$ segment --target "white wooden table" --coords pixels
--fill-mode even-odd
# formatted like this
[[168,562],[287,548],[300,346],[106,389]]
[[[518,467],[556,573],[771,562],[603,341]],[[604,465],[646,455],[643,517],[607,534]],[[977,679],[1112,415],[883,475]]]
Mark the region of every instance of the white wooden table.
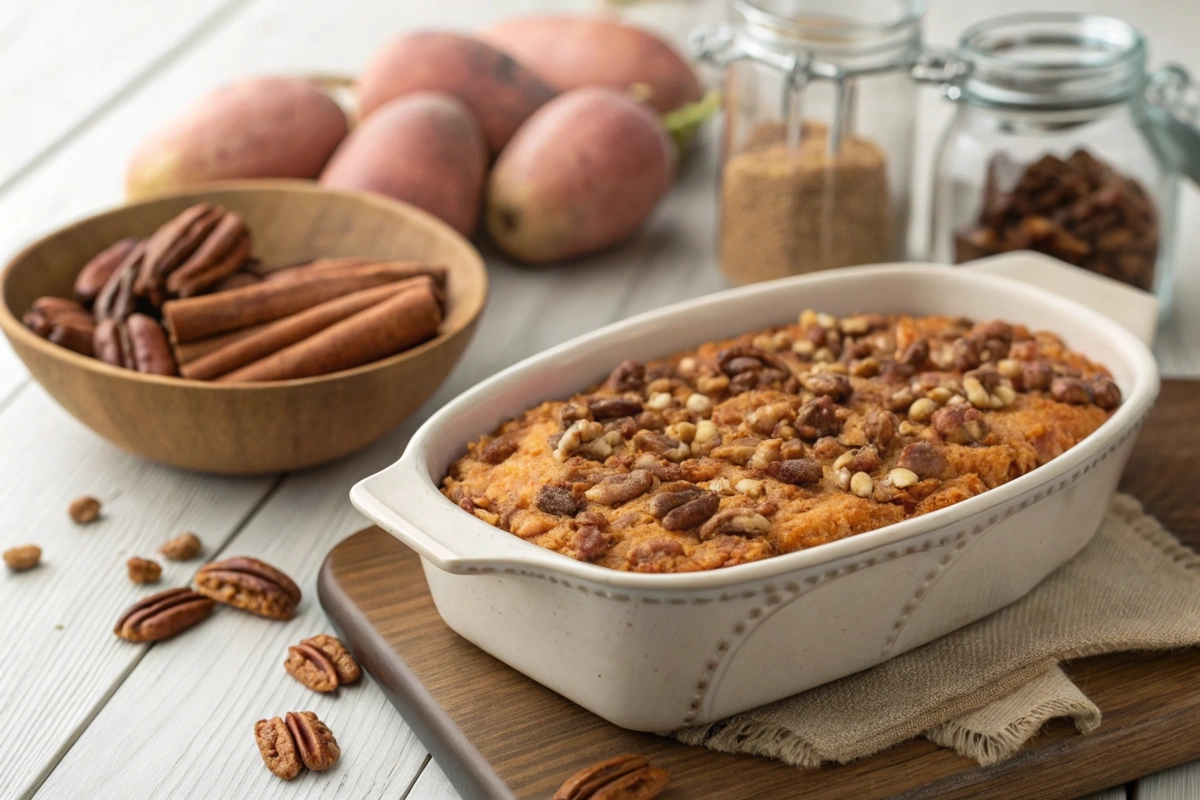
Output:
[[[366,451],[320,470],[254,479],[220,479],[163,468],[124,454],[81,427],[31,381],[6,344],[0,346],[0,549],[31,541],[44,547],[44,566],[28,574],[0,576],[0,754],[0,798],[321,797],[453,798],[457,796],[426,751],[370,679],[335,698],[317,697],[287,677],[280,666],[287,644],[329,627],[315,598],[315,572],[334,543],[365,524],[346,499],[351,483],[398,458],[413,427],[444,401],[503,366],[569,337],[637,312],[722,287],[712,252],[713,169],[711,143],[692,159],[675,190],[640,237],[617,252],[557,271],[523,270],[489,256],[493,295],[473,344],[444,387],[408,424]],[[189,0],[170,4],[151,0],[4,0],[0,13],[0,257],[60,224],[120,202],[123,163],[144,133],[204,91],[237,76],[262,72],[356,72],[374,48],[397,31],[428,25],[468,27],[514,12],[553,8],[596,11],[596,3],[525,0],[338,0]],[[299,580],[306,598],[296,619],[284,624],[235,613],[219,614],[188,634],[154,646],[130,646],[110,633],[117,614],[143,592],[124,576],[124,561],[187,529],[204,539],[209,555],[253,554],[278,565]],[[283,783],[265,771],[250,737],[254,720],[303,706],[327,719],[344,749],[336,771]],[[1183,209],[1178,312],[1159,337],[1158,352],[1166,375],[1200,375],[1200,195],[1188,188]],[[1172,57],[1200,72],[1191,40],[1200,23],[1200,3],[1061,0],[1056,5],[1125,16],[1149,33],[1156,63]],[[620,7],[620,13],[681,38],[694,23],[722,17],[722,0],[666,0]],[[1103,793],[1104,800],[1200,798],[1199,762]],[[927,27],[930,40],[947,43],[969,22],[1002,9],[986,0],[933,0]],[[69,500],[86,492],[105,501],[104,521],[78,529],[65,516]],[[927,92],[918,169],[924,170],[946,109]],[[166,564],[164,585],[182,585],[196,565]],[[1003,11],[1038,8],[1041,0],[1004,0]]]

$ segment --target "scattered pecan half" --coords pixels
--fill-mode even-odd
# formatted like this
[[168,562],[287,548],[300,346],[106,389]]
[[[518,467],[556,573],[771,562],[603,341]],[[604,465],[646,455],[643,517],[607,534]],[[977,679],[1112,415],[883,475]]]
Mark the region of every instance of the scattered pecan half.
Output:
[[704,541],[720,534],[727,534],[748,537],[764,536],[770,529],[770,522],[753,508],[729,508],[718,512],[703,524],[699,532],[699,538]]
[[201,541],[194,533],[188,532],[173,538],[162,545],[159,550],[166,558],[175,561],[187,561],[199,555],[203,548]]
[[329,769],[340,757],[340,749],[330,729],[310,710],[300,712],[288,712],[286,716],[287,729],[291,734],[297,752],[305,767],[315,771],[323,771]]
[[161,578],[162,567],[155,561],[138,557],[132,557],[127,562],[127,568],[129,577],[132,582],[142,585],[156,583]]
[[627,474],[614,475],[606,477],[585,492],[585,496],[589,501],[612,507],[620,505],[642,495],[652,487],[654,479],[649,471],[641,469],[636,469]]
[[287,575],[270,565],[252,557],[235,557],[204,565],[196,574],[194,581],[197,592],[212,599],[261,616],[278,619],[291,619],[301,598],[301,591]]
[[76,524],[88,524],[98,519],[100,515],[101,507],[100,501],[93,497],[87,496],[81,496],[73,501],[70,505],[68,511],[70,517]]
[[40,564],[41,548],[36,545],[23,545],[6,550],[3,554],[4,563],[10,570],[19,572],[32,569]]
[[554,794],[552,800],[649,800],[659,795],[669,782],[669,774],[666,770],[650,767],[646,759],[634,754],[623,754],[586,767],[571,775]]
[[298,775],[302,765],[292,735],[289,731],[286,723],[278,716],[268,720],[260,720],[255,724],[254,733],[257,746],[264,762],[270,771],[282,780],[290,780]]
[[120,617],[114,629],[115,635],[132,642],[157,641],[171,637],[193,626],[208,616],[216,604],[213,600],[186,588],[175,588],[146,597],[133,605]]
[[588,408],[595,420],[601,420],[635,416],[643,411],[643,406],[640,399],[628,397],[596,397],[588,400]]
[[296,680],[315,691],[328,692],[340,685],[353,683],[361,679],[361,669],[353,656],[341,641],[331,636],[322,634],[304,640],[289,649],[285,667]]

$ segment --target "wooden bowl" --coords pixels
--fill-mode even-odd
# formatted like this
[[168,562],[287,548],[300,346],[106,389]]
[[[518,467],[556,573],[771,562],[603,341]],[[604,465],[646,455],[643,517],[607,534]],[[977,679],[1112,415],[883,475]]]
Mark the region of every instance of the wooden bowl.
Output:
[[[323,463],[360,449],[401,423],[436,390],[465,349],[486,299],[487,281],[483,259],[470,243],[445,224],[412,206],[371,194],[329,190],[305,181],[224,182],[120,207],[74,223],[39,240],[19,253],[0,274],[0,327],[33,376],[68,411],[93,430],[125,450],[173,466],[225,474],[254,474],[296,469]],[[198,202],[210,202],[242,214],[254,236],[253,253],[268,263],[291,263],[318,257],[339,256],[428,260],[448,266],[447,311],[440,336],[405,352],[371,364],[324,376],[255,384],[222,384],[141,374],[86,357],[37,337],[19,318],[36,298],[46,295],[71,297],[75,275],[91,257],[123,236],[144,237],[184,209]]]

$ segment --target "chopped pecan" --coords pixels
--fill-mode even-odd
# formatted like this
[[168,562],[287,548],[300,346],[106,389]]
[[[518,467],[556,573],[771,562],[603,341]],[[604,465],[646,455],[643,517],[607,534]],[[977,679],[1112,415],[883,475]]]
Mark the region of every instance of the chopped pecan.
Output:
[[682,530],[697,526],[709,519],[717,510],[719,506],[719,496],[712,492],[702,491],[699,495],[672,509],[661,518],[661,525],[668,530]]
[[863,423],[863,431],[868,440],[881,448],[886,448],[895,435],[899,424],[897,417],[892,412],[877,408],[873,408],[867,413]]
[[682,477],[682,472],[678,465],[652,453],[641,453],[632,464],[633,468],[645,470],[664,482],[679,481]]
[[1054,400],[1069,404],[1084,405],[1092,402],[1092,391],[1088,384],[1079,378],[1060,376],[1053,379],[1050,389],[1051,395]]
[[835,404],[829,396],[822,396],[805,402],[798,412],[795,423],[795,427],[800,438],[814,440],[822,436],[835,435],[841,431],[842,423],[837,414]]
[[662,413],[654,410],[650,410],[639,413],[635,418],[635,422],[639,430],[648,430],[661,432],[665,427],[667,423]]
[[635,435],[632,441],[634,446],[639,450],[652,452],[662,456],[673,462],[680,462],[689,455],[690,449],[686,444],[658,432],[646,430],[640,430]]
[[260,720],[256,722],[254,730],[255,740],[264,763],[271,772],[283,780],[290,780],[298,775],[302,765],[292,736],[285,722],[279,716],[268,720]]
[[300,683],[311,690],[324,693],[334,691],[339,684],[337,669],[328,655],[316,647],[306,642],[288,647],[288,654],[284,664],[286,671]]
[[597,484],[586,491],[585,496],[587,500],[611,507],[620,505],[642,495],[652,487],[654,479],[649,471],[638,469],[626,474],[613,475],[604,478]]
[[794,485],[810,485],[820,482],[823,477],[823,467],[818,461],[808,458],[798,458],[782,461],[772,465],[770,473],[782,482]]
[[538,509],[546,513],[557,516],[572,517],[585,507],[583,500],[576,496],[572,488],[564,485],[548,484],[540,489],[535,497],[535,504]]
[[[740,439],[733,442],[715,447],[709,454],[712,458],[740,465],[746,465],[754,455],[759,440],[752,440]],[[752,444],[746,441],[754,442]]]
[[158,582],[161,576],[162,566],[153,560],[137,557],[133,557],[127,560],[127,569],[130,580],[135,583],[144,585]]
[[39,564],[42,552],[39,546],[30,544],[11,548],[3,552],[3,560],[6,566],[12,571],[19,572],[32,569]]
[[986,437],[988,429],[982,413],[977,409],[967,404],[958,404],[940,408],[932,414],[931,421],[934,429],[943,440],[951,443],[963,445],[977,444]]
[[132,642],[145,642],[162,640],[175,635],[197,624],[208,616],[215,605],[215,601],[187,588],[175,588],[142,599],[129,608],[119,619],[114,629],[115,635]]
[[911,443],[904,448],[897,462],[899,466],[913,472],[920,478],[941,478],[947,472],[949,465],[945,456],[936,446],[928,442],[921,441]]
[[595,420],[600,420],[635,416],[643,411],[643,406],[640,399],[627,397],[600,397],[588,400],[588,407]]
[[610,375],[605,384],[606,388],[616,392],[639,391],[644,387],[646,370],[644,365],[638,361],[630,359],[623,362],[616,367]]
[[843,453],[845,449],[834,436],[824,436],[817,440],[813,446],[813,455],[817,458],[822,460],[831,461]]
[[98,519],[100,515],[101,507],[100,501],[93,497],[89,496],[82,496],[73,500],[68,509],[70,518],[77,524],[88,524]]
[[332,733],[326,725],[311,711],[288,712],[286,716],[287,728],[295,744],[295,748],[304,766],[314,771],[323,771],[329,769],[340,757],[340,749]]
[[761,536],[770,531],[770,522],[753,508],[728,508],[718,512],[707,521],[701,528],[698,535],[702,541],[709,539],[719,534],[737,535],[747,537]]
[[578,560],[590,562],[606,552],[610,546],[609,538],[595,525],[583,525],[575,533],[572,544],[576,551]]
[[301,598],[301,591],[287,575],[263,561],[249,557],[235,557],[204,565],[196,574],[194,582],[198,592],[217,601],[266,617],[278,619],[291,619]]
[[1110,379],[1103,377],[1099,377],[1092,381],[1091,388],[1095,404],[1101,408],[1107,410],[1115,408],[1121,403],[1122,395],[1118,386]]
[[924,338],[917,338],[912,342],[901,352],[897,354],[896,359],[899,364],[915,367],[921,367],[925,365],[929,358],[930,352],[929,342]]
[[495,437],[478,450],[478,456],[479,460],[492,465],[498,465],[510,457],[519,449],[520,433],[515,430]]
[[801,379],[804,388],[816,395],[829,397],[834,401],[838,401],[848,397],[851,393],[851,385],[847,376],[841,374],[826,372],[809,374]]
[[159,550],[167,558],[174,561],[187,561],[199,555],[203,548],[201,541],[194,533],[188,532],[173,538],[162,545]]
[[663,538],[657,538],[640,542],[632,547],[628,552],[626,558],[633,570],[641,572],[660,572],[669,568],[671,560],[676,557],[684,554],[684,549],[681,543],[673,539]]
[[672,510],[701,495],[704,490],[687,481],[677,481],[670,483],[666,483],[661,486],[658,493],[651,498],[649,508],[651,515],[656,518],[661,519]]
[[568,428],[574,423],[580,420],[584,420],[593,421],[592,411],[585,405],[577,403],[565,403],[559,412],[559,420],[564,429]]
[[1040,359],[1024,362],[1022,379],[1023,387],[1026,391],[1043,390],[1049,390],[1054,377],[1054,371],[1049,363]]
[[879,467],[880,463],[878,452],[875,447],[869,445],[861,448],[855,452],[846,466],[853,472],[861,472],[870,473]]

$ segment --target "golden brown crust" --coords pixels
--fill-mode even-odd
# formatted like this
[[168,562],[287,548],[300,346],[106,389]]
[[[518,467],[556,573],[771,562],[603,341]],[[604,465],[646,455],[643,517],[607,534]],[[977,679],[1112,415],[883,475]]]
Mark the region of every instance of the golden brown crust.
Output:
[[732,566],[833,541],[951,505],[1018,477],[1061,454],[1103,424],[1121,398],[1107,371],[1066,348],[1057,337],[997,321],[975,324],[961,318],[860,315],[839,319],[806,310],[795,324],[750,333],[643,365],[632,361],[619,364],[605,384],[568,400],[545,402],[468,445],[468,453],[451,466],[442,492],[467,512],[540,546],[609,568],[650,572],[685,572]]

